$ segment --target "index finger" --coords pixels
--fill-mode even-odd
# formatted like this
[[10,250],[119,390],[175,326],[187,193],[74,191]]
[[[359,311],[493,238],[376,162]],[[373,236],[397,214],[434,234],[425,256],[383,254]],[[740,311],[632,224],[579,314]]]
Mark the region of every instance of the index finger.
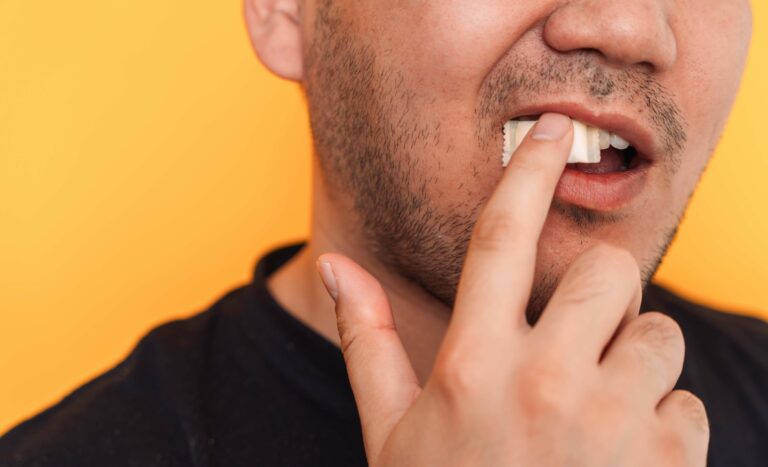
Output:
[[467,337],[474,342],[489,339],[494,332],[502,339],[509,339],[511,329],[526,327],[525,312],[533,281],[538,241],[552,201],[557,183],[564,169],[573,138],[571,119],[561,114],[547,113],[542,116],[514,154],[499,184],[485,206],[475,225],[458,288],[448,337],[461,339]]

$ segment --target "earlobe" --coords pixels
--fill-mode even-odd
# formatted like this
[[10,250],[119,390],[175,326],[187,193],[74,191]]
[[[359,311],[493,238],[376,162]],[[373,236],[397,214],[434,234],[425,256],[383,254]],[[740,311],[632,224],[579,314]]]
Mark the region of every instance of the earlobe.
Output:
[[288,80],[301,81],[303,77],[303,61],[301,33],[298,0],[244,0],[244,12],[246,23],[253,47],[260,61],[273,73]]

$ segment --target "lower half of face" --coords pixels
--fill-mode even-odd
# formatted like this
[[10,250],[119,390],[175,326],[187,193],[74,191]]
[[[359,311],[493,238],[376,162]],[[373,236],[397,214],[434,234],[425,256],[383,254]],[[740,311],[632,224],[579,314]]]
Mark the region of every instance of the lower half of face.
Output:
[[[629,250],[637,260],[645,283],[651,278],[669,245],[725,121],[728,109],[698,120],[687,117],[704,114],[677,102],[667,86],[658,85],[651,79],[624,71],[606,70],[589,53],[564,56],[509,53],[479,80],[464,87],[462,79],[451,80],[450,69],[442,73],[444,84],[421,68],[415,71],[399,61],[394,50],[364,36],[343,13],[328,2],[319,9],[313,44],[308,51],[306,89],[317,156],[330,188],[351,197],[371,251],[393,271],[413,281],[451,308],[474,224],[504,172],[501,164],[502,126],[509,108],[530,108],[554,95],[583,97],[585,104],[599,106],[618,102],[657,123],[658,140],[666,142],[646,165],[631,196],[600,208],[563,193],[564,174],[540,238],[535,281],[528,312],[529,320],[535,321],[570,264],[587,248],[603,241]],[[729,107],[735,87],[718,100]],[[594,85],[596,78],[602,85],[596,93]]]

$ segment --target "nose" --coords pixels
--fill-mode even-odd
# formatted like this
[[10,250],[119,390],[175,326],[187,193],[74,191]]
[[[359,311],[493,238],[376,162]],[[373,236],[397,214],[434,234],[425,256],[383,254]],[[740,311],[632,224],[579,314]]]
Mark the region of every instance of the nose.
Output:
[[597,50],[609,61],[621,66],[640,65],[656,72],[666,70],[674,64],[677,54],[677,47],[675,35],[671,25],[670,10],[675,0],[572,0],[557,8],[546,20],[543,32],[545,42],[552,48],[562,52],[578,50]]

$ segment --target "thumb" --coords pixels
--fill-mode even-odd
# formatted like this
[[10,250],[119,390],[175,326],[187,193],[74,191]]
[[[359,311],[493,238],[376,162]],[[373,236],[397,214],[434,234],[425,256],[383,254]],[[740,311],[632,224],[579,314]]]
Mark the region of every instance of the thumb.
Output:
[[326,287],[336,303],[336,312],[342,352],[360,416],[366,450],[369,460],[377,457],[390,433],[421,391],[418,381],[397,333],[389,302],[383,288],[375,278],[349,258],[336,254],[324,254],[317,260],[317,268]]

